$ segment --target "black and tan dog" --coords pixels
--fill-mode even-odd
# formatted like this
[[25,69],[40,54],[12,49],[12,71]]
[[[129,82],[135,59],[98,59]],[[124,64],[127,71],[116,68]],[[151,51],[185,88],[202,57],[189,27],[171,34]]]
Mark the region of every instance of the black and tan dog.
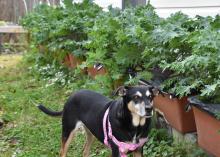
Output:
[[[138,143],[140,139],[148,137],[152,114],[152,101],[156,91],[155,88],[147,86],[133,86],[131,87],[121,87],[117,89],[116,93],[123,98],[119,100],[111,100],[100,94],[92,91],[86,90],[81,90],[72,95],[67,101],[64,107],[63,111],[57,112],[52,111],[48,109],[41,105],[38,106],[40,110],[49,115],[54,116],[62,116],[62,136],[61,157],[65,157],[67,153],[68,147],[72,139],[79,124],[83,124],[87,135],[87,139],[84,146],[83,157],[88,157],[91,145],[95,137],[104,144],[103,118],[106,111],[109,107],[109,122],[111,123],[112,133],[115,138],[119,141],[130,143]],[[114,143],[110,138],[108,141],[110,145],[112,152],[112,157],[119,157],[120,153],[118,145]],[[133,151],[134,157],[140,157],[144,155],[142,151],[143,145],[141,147]],[[128,151],[129,154],[131,151]]]

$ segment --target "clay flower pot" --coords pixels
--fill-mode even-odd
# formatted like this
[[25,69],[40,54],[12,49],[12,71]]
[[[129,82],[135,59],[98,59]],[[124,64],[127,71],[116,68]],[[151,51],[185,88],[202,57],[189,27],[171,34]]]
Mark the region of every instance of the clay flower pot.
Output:
[[44,45],[41,44],[37,46],[38,49],[40,53],[44,53],[48,51],[47,47]]
[[220,156],[220,120],[217,120],[216,117],[215,112],[220,112],[220,104],[205,104],[198,100],[193,98],[188,99],[193,106],[193,110],[195,117],[197,132],[198,138],[198,142],[199,146],[215,156],[218,157]]
[[105,68],[104,68],[102,64],[96,64],[92,67],[88,67],[87,70],[88,75],[92,77],[93,78],[94,78],[98,75],[105,75],[107,72]]
[[180,99],[176,98],[173,98],[171,99],[169,94],[160,95],[160,94],[154,98],[153,104],[156,112],[157,112],[164,117],[167,122],[173,127],[180,132],[183,133],[195,132],[196,131],[196,127],[195,122],[194,115],[192,110],[187,111],[185,110],[188,103],[187,98],[188,97],[184,97]]
[[67,54],[65,57],[63,62],[64,64],[65,65],[70,68],[76,68],[77,66],[78,65],[82,63],[82,61],[78,58],[76,57],[72,54]]

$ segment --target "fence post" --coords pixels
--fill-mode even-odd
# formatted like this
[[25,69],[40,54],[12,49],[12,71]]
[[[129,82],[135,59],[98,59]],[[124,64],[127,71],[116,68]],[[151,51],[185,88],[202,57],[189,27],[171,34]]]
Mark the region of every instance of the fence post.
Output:
[[146,1],[148,0],[122,0],[122,9],[126,9],[125,8],[130,6],[135,7],[139,5],[146,5]]

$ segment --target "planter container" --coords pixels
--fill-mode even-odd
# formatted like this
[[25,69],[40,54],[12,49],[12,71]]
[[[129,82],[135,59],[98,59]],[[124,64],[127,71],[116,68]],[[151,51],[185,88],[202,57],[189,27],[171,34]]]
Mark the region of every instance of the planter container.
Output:
[[65,57],[63,62],[65,63],[63,64],[70,68],[76,68],[77,66],[78,65],[82,63],[82,61],[78,58],[76,57],[72,54],[67,54]]
[[93,67],[88,67],[87,70],[88,75],[92,77],[93,78],[94,78],[98,75],[105,75],[107,72],[105,68],[101,65],[96,66],[95,64]]
[[195,99],[189,99],[190,102],[193,106],[193,110],[195,117],[197,131],[198,137],[198,142],[199,146],[206,150],[208,152],[218,157],[220,156],[220,120],[217,120],[215,114],[216,111],[220,112],[220,104],[205,104]]
[[187,97],[181,98],[182,99],[174,98],[170,99],[170,95],[168,94],[160,95],[160,94],[154,98],[154,106],[155,110],[159,112],[159,114],[162,114],[168,123],[177,130],[182,133],[196,132],[196,127],[195,122],[194,115],[192,110],[188,111],[186,111],[187,103],[188,105]]
[[37,46],[38,49],[40,53],[43,53],[48,52],[48,48],[44,45],[41,44]]

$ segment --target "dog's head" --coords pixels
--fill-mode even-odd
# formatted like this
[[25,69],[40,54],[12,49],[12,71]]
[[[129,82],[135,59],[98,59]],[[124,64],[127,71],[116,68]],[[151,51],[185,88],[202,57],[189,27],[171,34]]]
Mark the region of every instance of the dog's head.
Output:
[[153,104],[153,100],[154,96],[158,94],[158,89],[151,86],[120,86],[115,92],[115,94],[121,96],[123,99],[124,104],[127,105],[128,110],[133,114],[137,115],[141,117],[149,118],[152,117]]

